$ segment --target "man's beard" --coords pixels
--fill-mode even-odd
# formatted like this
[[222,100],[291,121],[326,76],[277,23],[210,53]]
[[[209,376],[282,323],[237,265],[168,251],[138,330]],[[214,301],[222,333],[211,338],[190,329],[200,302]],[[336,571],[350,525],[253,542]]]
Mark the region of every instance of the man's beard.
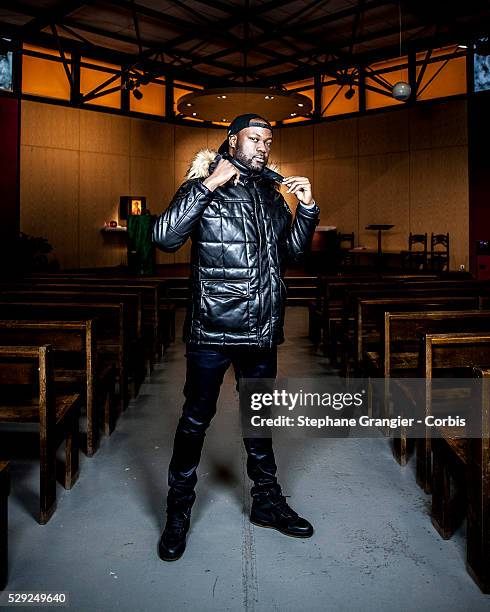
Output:
[[261,158],[265,161],[261,161],[253,156],[249,156],[245,154],[238,144],[237,145],[234,157],[248,168],[256,172],[261,172],[265,168],[267,161],[265,157]]

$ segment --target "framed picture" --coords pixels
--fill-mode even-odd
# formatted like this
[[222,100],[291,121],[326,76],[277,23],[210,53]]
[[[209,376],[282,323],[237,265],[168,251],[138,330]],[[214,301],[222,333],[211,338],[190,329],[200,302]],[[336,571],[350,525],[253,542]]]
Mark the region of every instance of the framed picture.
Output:
[[127,220],[129,215],[141,215],[145,213],[146,209],[146,196],[121,196],[120,199],[119,220]]

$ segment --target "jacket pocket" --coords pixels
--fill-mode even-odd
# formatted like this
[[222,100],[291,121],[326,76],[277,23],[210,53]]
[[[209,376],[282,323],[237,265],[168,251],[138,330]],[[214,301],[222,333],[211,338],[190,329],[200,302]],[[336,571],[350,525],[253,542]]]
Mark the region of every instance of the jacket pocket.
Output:
[[250,282],[239,280],[202,280],[201,285],[201,322],[204,330],[208,332],[249,332],[249,308]]
[[214,296],[227,296],[231,297],[235,296],[240,297],[248,297],[250,290],[250,284],[248,280],[244,281],[240,280],[202,280],[202,291],[203,295]]

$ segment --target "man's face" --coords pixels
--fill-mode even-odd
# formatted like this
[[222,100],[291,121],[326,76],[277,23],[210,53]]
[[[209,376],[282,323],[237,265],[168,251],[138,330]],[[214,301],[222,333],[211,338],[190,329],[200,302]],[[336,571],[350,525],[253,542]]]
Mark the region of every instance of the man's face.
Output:
[[[272,132],[264,122],[264,128],[254,126],[245,128],[235,135],[230,138],[230,152],[232,156],[252,170],[261,171],[267,164],[272,143]],[[253,121],[261,122],[259,118]]]

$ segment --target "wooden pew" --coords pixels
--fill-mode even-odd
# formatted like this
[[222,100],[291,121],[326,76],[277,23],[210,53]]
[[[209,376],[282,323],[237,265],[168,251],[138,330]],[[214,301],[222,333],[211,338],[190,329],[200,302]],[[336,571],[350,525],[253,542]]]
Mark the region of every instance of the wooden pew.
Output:
[[129,401],[126,345],[128,338],[124,304],[90,303],[64,303],[36,301],[29,301],[25,302],[0,302],[0,320],[59,321],[76,321],[92,319],[97,319],[97,353],[104,363],[115,365],[119,388],[119,403],[121,411],[125,409]]
[[422,296],[418,294],[406,293],[398,297],[356,298],[356,314],[354,327],[353,356],[355,369],[351,370],[350,361],[348,334],[345,335],[345,348],[343,360],[345,375],[350,375],[351,371],[362,373],[363,358],[364,352],[370,350],[370,345],[379,346],[381,339],[381,332],[385,312],[390,311],[402,312],[407,311],[474,309],[479,307],[479,296],[449,296],[438,294],[434,296],[430,294]]
[[[131,396],[136,397],[146,374],[145,359],[145,350],[142,333],[142,299],[140,294],[129,294],[116,292],[84,291],[71,290],[70,288],[62,289],[58,286],[51,288],[45,288],[37,286],[31,289],[14,291],[10,290],[0,293],[0,302],[40,301],[47,302],[65,302],[89,304],[95,303],[124,304],[125,326],[128,336],[126,341],[128,376],[132,391]],[[147,358],[152,351],[151,347],[147,347]]]
[[356,302],[357,298],[395,297],[403,294],[418,295],[443,295],[473,294],[490,292],[490,284],[484,281],[468,280],[439,280],[431,278],[418,279],[399,277],[392,277],[378,280],[371,279],[353,282],[336,282],[330,284],[325,300],[325,304],[329,304],[324,313],[325,324],[324,339],[325,352],[335,361],[337,360],[337,343],[344,343],[347,334],[353,333],[352,328],[356,314]]
[[27,282],[31,284],[62,283],[74,285],[89,285],[93,287],[108,288],[123,291],[132,291],[137,290],[142,293],[145,315],[143,324],[151,329],[152,337],[156,338],[155,352],[157,359],[161,357],[163,348],[175,339],[175,334],[171,332],[175,327],[175,305],[168,298],[168,280],[155,276],[135,276],[111,274],[98,274],[83,272],[77,273],[33,274],[24,276],[21,282]]
[[[480,310],[449,310],[447,311],[394,312],[385,312],[380,344],[378,350],[365,351],[363,356],[364,368],[366,375],[376,378],[382,378],[386,380],[382,408],[384,415],[388,416],[387,402],[389,401],[389,378],[417,378],[420,370],[420,343],[424,335],[428,333],[437,333],[490,331],[490,311]],[[394,456],[401,465],[406,465],[412,444],[402,427],[400,438],[394,438]]]
[[[490,364],[490,333],[486,332],[460,333],[426,334],[422,342],[421,359],[421,375],[425,378],[427,383],[424,401],[426,415],[434,414],[432,387],[431,381],[442,374],[456,376],[471,372],[474,366]],[[430,429],[426,428],[425,438],[417,440],[416,446],[417,452],[417,460],[416,471],[418,484],[427,492],[431,492],[432,474],[432,461]]]
[[108,436],[114,428],[115,415],[113,414],[115,378],[114,364],[103,364],[97,358],[95,320],[86,321],[0,321],[0,345],[42,345],[50,343],[54,348],[53,363],[56,387],[69,390],[84,389],[82,396],[86,408],[87,422],[84,449],[88,456],[93,456],[99,445],[99,422],[103,421],[104,431]]
[[7,462],[0,461],[0,592],[6,587],[8,578],[8,498],[10,489],[9,466]]
[[432,523],[443,538],[448,539],[452,536],[465,516],[467,520],[467,570],[483,592],[490,594],[490,369],[476,366],[473,373],[482,382],[478,390],[481,422],[481,437],[457,438],[451,436],[451,428],[440,428],[441,438],[432,439],[433,463],[432,492]]
[[428,333],[446,333],[490,331],[490,310],[448,310],[446,311],[394,312],[385,312],[379,352],[364,353],[364,360],[370,363],[369,371],[370,375],[382,378],[388,377],[417,376],[419,369],[419,356],[420,342],[423,336]]
[[[143,338],[146,348],[145,352],[150,372],[153,370],[155,358],[161,354],[161,336],[159,306],[161,295],[161,287],[157,284],[146,284],[110,279],[82,278],[77,279],[65,278],[48,280],[43,278],[35,281],[31,279],[28,283],[31,290],[40,291],[62,291],[71,292],[110,295],[135,295],[140,303],[139,337]],[[27,281],[22,281],[22,285]]]
[[[80,405],[80,394],[59,395],[55,393],[52,363],[52,350],[50,344],[39,347],[0,347],[0,423],[39,423],[40,483],[40,523],[44,524],[51,518],[56,506],[56,449],[63,440],[65,441],[65,464],[64,487],[70,489],[77,480],[79,471],[79,453],[78,440]],[[2,444],[0,453],[13,452],[5,449],[6,444]]]

